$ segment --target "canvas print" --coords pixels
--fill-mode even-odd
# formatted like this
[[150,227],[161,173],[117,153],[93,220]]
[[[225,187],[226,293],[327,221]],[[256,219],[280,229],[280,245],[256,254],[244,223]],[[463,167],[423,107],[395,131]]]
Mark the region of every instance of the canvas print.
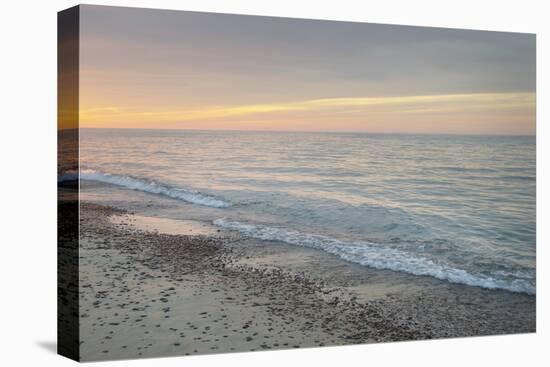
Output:
[[59,354],[82,361],[254,351],[536,332],[536,118],[535,34],[531,34],[84,5],[59,12],[59,162],[58,167],[59,291]]

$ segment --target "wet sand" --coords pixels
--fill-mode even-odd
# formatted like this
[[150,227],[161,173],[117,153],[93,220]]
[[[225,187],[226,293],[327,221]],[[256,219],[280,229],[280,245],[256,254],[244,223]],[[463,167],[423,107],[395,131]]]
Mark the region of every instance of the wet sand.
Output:
[[331,255],[315,250],[248,239],[227,231],[222,231],[201,222],[176,223],[159,219],[153,220],[111,207],[82,201],[80,237],[80,314],[81,356],[83,361],[293,348],[495,334],[535,332],[535,296],[451,284],[430,278],[370,269],[348,263]]

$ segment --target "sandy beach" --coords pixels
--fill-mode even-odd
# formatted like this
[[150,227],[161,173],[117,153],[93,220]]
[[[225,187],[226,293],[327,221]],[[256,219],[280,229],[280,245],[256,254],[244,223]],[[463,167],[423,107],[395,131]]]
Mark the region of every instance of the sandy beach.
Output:
[[81,201],[80,220],[80,313],[81,357],[83,361],[280,349],[467,336],[535,332],[535,296],[448,283],[431,278],[372,269],[351,264],[324,252],[272,242],[250,239],[233,232],[219,229],[204,222],[150,219],[127,210]]

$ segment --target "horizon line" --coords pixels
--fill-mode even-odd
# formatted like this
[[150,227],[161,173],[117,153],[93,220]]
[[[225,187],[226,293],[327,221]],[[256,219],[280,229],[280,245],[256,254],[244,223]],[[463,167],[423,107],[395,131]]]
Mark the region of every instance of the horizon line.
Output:
[[209,132],[213,131],[222,132],[252,132],[275,133],[326,133],[355,134],[389,135],[445,135],[468,136],[507,136],[530,137],[536,137],[536,130],[534,134],[506,133],[478,133],[474,132],[470,133],[466,132],[461,132],[457,133],[453,132],[399,132],[386,132],[370,131],[348,130],[259,130],[227,129],[206,129],[184,128],[151,128],[129,127],[78,127],[80,128],[64,129],[57,129],[60,130],[79,130],[83,129],[94,130],[152,130],[157,131],[161,130],[166,131],[196,131]]

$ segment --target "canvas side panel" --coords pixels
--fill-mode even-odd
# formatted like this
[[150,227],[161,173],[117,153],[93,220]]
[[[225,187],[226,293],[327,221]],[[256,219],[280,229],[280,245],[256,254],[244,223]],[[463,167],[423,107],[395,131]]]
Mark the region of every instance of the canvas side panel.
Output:
[[79,96],[79,6],[58,12],[58,296],[58,321],[57,342],[59,354],[75,360],[79,360],[79,256],[79,205],[78,199],[79,129],[78,112]]

